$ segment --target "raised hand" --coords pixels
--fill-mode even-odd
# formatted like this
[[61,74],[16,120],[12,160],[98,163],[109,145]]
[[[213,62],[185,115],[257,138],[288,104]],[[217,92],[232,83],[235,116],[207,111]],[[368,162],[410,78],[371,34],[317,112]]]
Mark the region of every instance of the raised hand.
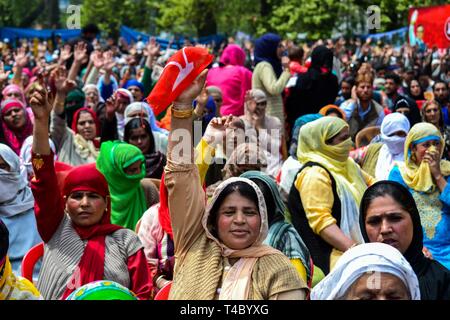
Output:
[[177,108],[181,109],[185,109],[192,108],[192,102],[200,93],[205,85],[207,73],[209,71],[206,69],[202,71],[202,72],[191,84],[188,88],[186,88],[174,102],[175,105],[178,104]]
[[77,86],[77,85],[76,81],[67,79],[68,73],[65,67],[60,67],[56,69],[52,72],[52,76],[54,79],[55,86],[57,90],[57,93],[64,94],[65,94]]
[[209,145],[214,147],[216,145],[224,142],[226,131],[229,127],[233,120],[233,115],[218,117],[213,118],[209,123],[205,131],[203,138]]
[[60,64],[64,63],[72,56],[71,47],[69,44],[66,44],[61,51],[60,56]]
[[148,55],[152,57],[159,56],[160,54],[160,44],[155,41],[157,40],[153,37],[151,37],[148,44],[147,45],[147,51]]
[[87,51],[87,44],[84,42],[80,41],[79,43],[75,45],[74,52],[74,60],[78,63],[82,64],[87,62],[88,58]]
[[19,47],[17,54],[14,54],[15,65],[20,68],[25,68],[27,65],[29,60],[27,55],[26,53],[26,49],[22,47],[20,49]]
[[197,105],[206,106],[209,96],[205,86],[202,90],[201,93],[196,97]]
[[108,72],[112,72],[113,67],[116,65],[116,61],[115,61],[113,56],[113,52],[109,50],[110,51],[106,51],[103,55],[103,69]]
[[38,85],[34,89],[30,99],[30,105],[34,114],[35,120],[41,120],[48,121],[49,116],[52,109],[52,106],[49,100],[48,93],[42,80],[40,80]]
[[104,60],[102,51],[96,50],[94,51],[93,51],[90,57],[91,60],[95,68],[99,70],[104,66]]
[[428,163],[430,168],[431,173],[433,177],[433,178],[437,180],[438,178],[442,177],[442,175],[440,167],[440,160],[441,160],[440,156],[440,152],[433,146],[428,149],[425,153],[424,158],[423,156],[423,161]]
[[116,98],[114,94],[111,97],[106,100],[105,104],[106,116],[108,120],[112,120],[116,111],[117,111],[118,107],[118,103]]

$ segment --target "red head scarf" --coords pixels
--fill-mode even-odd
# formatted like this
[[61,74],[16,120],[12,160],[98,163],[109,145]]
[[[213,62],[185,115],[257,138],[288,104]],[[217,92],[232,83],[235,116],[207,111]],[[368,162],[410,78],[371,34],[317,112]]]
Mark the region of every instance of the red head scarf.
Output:
[[163,172],[160,183],[160,203],[158,211],[158,219],[163,230],[168,234],[169,234],[170,238],[173,239],[173,234],[170,217],[168,203],[168,199],[167,188],[165,187],[164,176],[165,176],[164,172]]
[[[74,274],[72,278],[79,278],[82,285],[98,280],[103,280],[104,273],[105,253],[105,236],[123,228],[110,223],[111,206],[107,181],[101,173],[96,168],[95,163],[77,166],[70,171],[65,179],[63,190],[63,195],[68,196],[72,193],[78,191],[87,191],[94,192],[105,198],[107,205],[106,210],[98,224],[87,227],[73,226],[80,238],[84,240],[88,240],[86,247],[76,270],[80,274]],[[76,289],[67,287],[62,297],[63,300]]]
[[81,112],[88,112],[92,116],[96,126],[96,135],[99,136],[100,132],[100,125],[95,112],[92,109],[84,107],[79,109],[75,112],[75,113],[73,117],[71,128],[76,133],[78,133],[77,127],[77,123],[80,116]]
[[168,61],[163,71],[159,80],[147,98],[147,102],[153,107],[154,114],[156,116],[168,107],[170,103],[174,101],[196,78],[213,60],[213,55],[209,54],[207,49],[195,47],[184,47],[172,56]]
[[[3,130],[6,142],[13,150],[17,155],[20,155],[20,150],[25,140],[28,136],[32,135],[33,129],[33,125],[31,120],[30,115],[27,111],[25,106],[21,100],[15,99],[8,99],[3,101],[2,102],[0,107],[1,111],[1,115],[0,120],[2,120],[7,111],[14,107],[18,107],[24,109],[24,115],[26,120],[25,125],[20,132],[13,131],[12,129],[8,127],[4,121],[0,121],[2,127],[0,130]],[[7,87],[7,88],[13,86],[11,85]],[[6,89],[2,90],[5,92]]]

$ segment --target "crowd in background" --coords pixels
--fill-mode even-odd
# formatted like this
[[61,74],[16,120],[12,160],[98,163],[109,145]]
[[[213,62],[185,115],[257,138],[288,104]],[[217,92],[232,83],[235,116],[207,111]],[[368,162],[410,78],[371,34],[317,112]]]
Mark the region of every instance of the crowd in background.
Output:
[[[170,287],[169,299],[450,299],[450,161],[450,50],[404,45],[398,47],[379,41],[342,38],[300,43],[270,33],[240,44],[230,37],[225,43],[203,45],[187,42],[183,48],[167,47],[164,51],[155,39],[126,43],[125,39],[100,38],[96,26],[89,25],[78,39],[0,41],[0,241],[0,299],[77,299],[91,290],[119,290],[129,299],[153,299]],[[199,75],[164,111],[157,110],[147,99],[167,72],[167,62]],[[27,279],[23,278],[26,253],[41,245],[44,254]],[[180,129],[187,133],[188,149],[175,156]],[[213,56],[205,71],[189,63],[192,57],[206,57]],[[380,287],[368,288],[370,272],[379,272]],[[181,51],[186,65],[175,60]]]

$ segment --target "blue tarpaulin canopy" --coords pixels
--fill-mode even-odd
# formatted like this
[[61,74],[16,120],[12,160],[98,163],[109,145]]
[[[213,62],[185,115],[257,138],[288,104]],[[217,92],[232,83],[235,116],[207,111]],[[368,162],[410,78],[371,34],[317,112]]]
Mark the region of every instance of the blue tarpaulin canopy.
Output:
[[66,40],[80,36],[82,30],[78,29],[44,29],[40,30],[24,28],[19,28],[5,27],[0,29],[0,39],[8,38],[8,39],[13,41],[18,38],[33,39],[33,38],[46,39],[50,38],[54,36],[60,36],[64,40]]
[[[142,41],[147,42],[151,35],[146,34],[125,26],[121,26],[120,31],[120,36],[124,38],[128,42],[126,43],[137,42],[139,37],[141,37]],[[221,43],[225,39],[224,36],[218,35],[213,35],[205,37],[200,37],[196,42],[201,44],[205,44],[212,43],[213,41],[217,44]],[[182,47],[185,39],[183,36],[179,38],[175,39],[172,42],[171,48],[177,49]],[[155,37],[155,40],[160,44],[162,49],[166,49],[170,41],[166,39],[158,37]]]

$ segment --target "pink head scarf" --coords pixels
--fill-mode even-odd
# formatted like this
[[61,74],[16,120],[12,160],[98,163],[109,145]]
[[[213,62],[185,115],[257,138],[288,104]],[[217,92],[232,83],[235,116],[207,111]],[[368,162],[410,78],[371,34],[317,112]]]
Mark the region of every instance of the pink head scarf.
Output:
[[246,58],[246,55],[244,51],[239,45],[233,44],[229,44],[224,50],[220,58],[220,63],[226,65],[244,66]]
[[2,92],[3,98],[3,100],[5,100],[9,98],[6,96],[12,92],[19,92],[21,96],[20,101],[25,104],[26,104],[26,101],[25,96],[23,91],[19,86],[14,84],[10,84],[4,88]]

